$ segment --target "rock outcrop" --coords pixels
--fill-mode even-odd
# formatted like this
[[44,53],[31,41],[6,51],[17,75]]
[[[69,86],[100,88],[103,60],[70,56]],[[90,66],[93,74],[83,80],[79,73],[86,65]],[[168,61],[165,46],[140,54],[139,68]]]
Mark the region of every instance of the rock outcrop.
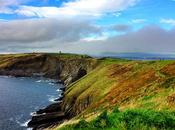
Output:
[[34,130],[37,129],[42,129],[50,126],[63,121],[69,117],[66,117],[65,113],[61,110],[61,103],[54,103],[50,105],[43,109],[38,110],[35,114],[32,115],[32,119],[31,120],[28,124],[28,127],[30,127],[34,129]]
[[81,57],[66,57],[61,55],[43,54],[29,54],[24,56],[23,56],[6,58],[1,58],[2,61],[5,61],[5,63],[0,63],[0,75],[7,75],[19,77],[21,77],[42,76],[48,78],[57,79],[64,83],[66,86],[75,81],[79,79],[85,75],[90,71],[96,66],[97,62],[95,59],[88,57],[87,58]]

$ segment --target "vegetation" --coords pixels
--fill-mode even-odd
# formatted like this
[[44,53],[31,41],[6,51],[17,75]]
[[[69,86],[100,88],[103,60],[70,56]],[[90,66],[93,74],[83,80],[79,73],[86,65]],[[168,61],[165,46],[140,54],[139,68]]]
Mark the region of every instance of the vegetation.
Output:
[[[175,118],[175,98],[175,61],[173,60],[142,61],[136,61],[120,59],[104,58],[95,59],[95,68],[86,75],[80,79],[74,82],[68,86],[65,92],[63,103],[63,110],[67,113],[75,117],[75,118],[71,120],[80,120],[80,122],[71,124],[61,129],[71,130],[72,129],[85,129],[85,127],[88,129],[106,129],[113,130],[111,129],[127,130],[153,130],[166,129],[173,130],[174,126]],[[29,57],[38,55],[42,55],[37,53],[33,53],[31,54],[5,55],[0,55],[0,68],[7,66],[16,60],[25,57]],[[84,63],[83,59],[86,58],[93,61],[94,59],[88,56],[84,55],[58,53],[45,54],[54,57],[64,59],[69,59],[71,64],[75,59],[79,59]],[[106,111],[97,117],[98,114],[105,110],[113,110],[118,105],[119,111],[118,109],[110,113]]]
[[95,69],[89,73],[84,77],[70,85],[65,93],[64,104],[66,108],[66,104],[70,104],[72,113],[76,113],[79,114],[92,112],[93,110],[97,110],[103,108],[110,108],[117,105],[122,109],[133,108],[143,108],[160,110],[161,109],[166,109],[173,110],[175,109],[174,104],[168,101],[168,97],[175,93],[175,87],[174,75],[168,75],[169,71],[165,69],[170,65],[175,66],[174,61],[133,61],[118,59],[113,60],[111,59],[100,59],[100,65]]
[[[166,112],[175,110],[175,79],[174,81],[175,73],[175,61],[171,60],[145,61],[134,61],[119,59],[104,58],[99,60],[100,63],[98,67],[89,73],[84,77],[70,85],[65,93],[64,103],[66,109],[66,104],[70,105],[69,111],[78,115],[75,119],[82,119],[79,124],[67,126],[66,129],[85,129],[85,127],[88,129],[104,129],[104,128],[98,125],[96,127],[97,122],[96,122],[99,117],[94,120],[89,122],[85,121],[86,117],[89,121],[89,115],[93,117],[95,114],[100,112],[104,110],[111,110],[117,105],[122,112],[116,113],[112,113],[107,116],[111,122],[102,121],[100,125],[105,125],[105,129],[112,129],[116,130],[117,129],[121,130],[125,129],[142,130],[140,129],[147,130],[152,129],[156,130],[163,129],[168,129],[173,130],[174,126],[169,125],[169,122],[174,121],[174,112]],[[86,126],[82,128],[81,126]],[[131,109],[133,110],[126,110]]]
[[157,111],[149,110],[141,110],[143,109],[137,110],[138,109],[130,110],[126,110],[122,112],[119,112],[121,111],[115,109],[115,110],[108,114],[106,110],[93,120],[89,122],[88,122],[83,119],[82,119],[76,124],[69,125],[65,126],[59,130],[95,130],[99,129],[108,130],[174,130],[175,126],[175,112],[161,111],[155,112]]
[[85,55],[81,54],[83,55],[77,54],[67,53],[63,53],[59,52],[61,53],[46,53],[52,56],[60,57],[67,58],[92,58],[90,56],[83,54]]

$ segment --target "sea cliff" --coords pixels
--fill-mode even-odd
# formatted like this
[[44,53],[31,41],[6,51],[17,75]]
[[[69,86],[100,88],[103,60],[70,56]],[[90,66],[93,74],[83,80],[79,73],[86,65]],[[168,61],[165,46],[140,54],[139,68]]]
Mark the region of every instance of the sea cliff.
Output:
[[[120,111],[124,111],[128,109],[137,109],[141,110],[143,109],[150,110],[159,111],[161,110],[174,111],[175,109],[175,60],[165,60],[147,61],[131,60],[104,58],[98,59],[83,55],[63,54],[50,54],[39,53],[35,54],[28,54],[6,55],[0,55],[0,75],[21,76],[41,76],[49,78],[57,79],[59,83],[63,83],[66,87],[61,88],[64,92],[62,94],[62,98],[57,100],[58,102],[50,105],[44,109],[38,110],[29,123],[29,126],[35,129],[42,129],[51,126],[59,126],[54,129],[60,129],[60,124],[67,120],[73,121],[75,125],[80,119],[90,120],[99,115],[102,111],[106,110],[110,111],[117,107]],[[140,120],[143,120],[142,116],[138,116]],[[143,115],[143,111],[139,112],[138,113]],[[125,116],[128,112],[124,112]],[[158,128],[155,123],[155,128]]]

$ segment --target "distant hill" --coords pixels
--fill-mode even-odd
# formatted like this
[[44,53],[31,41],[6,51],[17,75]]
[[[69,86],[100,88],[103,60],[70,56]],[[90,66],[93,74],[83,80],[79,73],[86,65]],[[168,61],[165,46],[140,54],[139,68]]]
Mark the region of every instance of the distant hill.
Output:
[[120,58],[132,59],[139,60],[152,60],[167,59],[175,59],[175,54],[166,54],[150,53],[140,53],[134,52],[128,53],[130,52],[126,53],[118,53],[104,52],[105,53],[101,53],[100,56],[101,57],[105,57]]

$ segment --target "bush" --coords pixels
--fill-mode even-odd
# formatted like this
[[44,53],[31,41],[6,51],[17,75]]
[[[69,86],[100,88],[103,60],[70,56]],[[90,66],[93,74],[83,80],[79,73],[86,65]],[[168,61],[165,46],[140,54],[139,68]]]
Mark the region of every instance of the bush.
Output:
[[121,112],[116,108],[109,114],[108,115],[107,111],[105,111],[98,116],[97,118],[90,122],[88,122],[82,119],[79,123],[70,127],[69,128],[68,126],[66,130],[81,130],[91,130],[95,129],[96,130],[100,129],[107,130],[151,130],[174,130],[175,128],[175,112],[160,111],[146,110],[127,110],[123,112]]
[[131,129],[138,124],[144,124],[145,126],[154,127],[158,129],[171,129],[175,128],[175,116],[171,116],[171,114],[167,112],[157,112],[149,110],[130,110],[123,112],[123,113],[120,120],[124,121],[126,123],[127,129]]
[[104,111],[104,112],[100,114],[101,115],[97,117],[93,122],[94,123],[92,123],[95,128],[105,128],[110,126],[111,124],[108,116],[107,111]]
[[115,107],[112,112],[113,113],[119,113],[120,112],[119,107]]
[[75,128],[88,128],[90,126],[88,122],[83,119],[81,119],[78,124],[75,125]]

